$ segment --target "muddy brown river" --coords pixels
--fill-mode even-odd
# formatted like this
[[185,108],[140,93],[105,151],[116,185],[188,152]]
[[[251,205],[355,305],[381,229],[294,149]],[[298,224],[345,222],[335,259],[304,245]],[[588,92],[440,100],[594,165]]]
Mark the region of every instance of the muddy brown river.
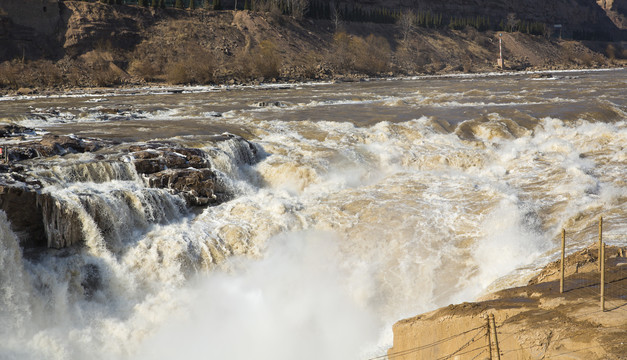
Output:
[[[48,250],[38,258],[24,257],[5,214],[0,212],[0,359],[251,359],[362,359],[382,355],[391,344],[391,324],[400,319],[456,302],[471,301],[487,291],[524,283],[537,269],[558,256],[560,230],[566,226],[572,234],[566,251],[572,252],[591,244],[598,216],[603,216],[607,243],[627,246],[627,69],[595,71],[467,75],[376,80],[351,83],[276,84],[247,87],[172,87],[85,91],[48,96],[0,97],[0,121],[36,129],[23,137],[34,140],[47,132],[122,141],[121,145],[103,151],[104,163],[95,152],[29,160],[31,175],[47,179],[41,190],[79,213],[85,243],[72,249]],[[128,162],[122,148],[154,140],[168,141],[203,150],[220,180],[235,196],[222,204],[189,211],[175,194],[146,187],[145,180]],[[256,146],[254,154],[234,142],[210,142],[211,136],[226,132],[242,136]],[[96,217],[106,218],[110,227],[104,230]],[[0,143],[10,146],[16,139],[0,139]],[[95,282],[86,294],[86,279]],[[75,176],[82,170],[91,176]]]

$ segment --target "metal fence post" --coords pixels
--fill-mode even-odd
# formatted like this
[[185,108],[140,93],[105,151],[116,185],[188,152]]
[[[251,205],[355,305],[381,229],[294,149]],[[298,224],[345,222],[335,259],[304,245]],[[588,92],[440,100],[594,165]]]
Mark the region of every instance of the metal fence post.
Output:
[[601,216],[599,217],[598,230],[598,234],[599,254],[599,269],[601,272],[601,257],[602,237],[602,233],[603,221],[603,217]]
[[487,325],[488,344],[488,348],[489,360],[492,360],[492,349],[491,342],[492,344],[491,338],[491,334],[490,317],[486,315]]
[[602,243],[601,246],[601,252],[600,250],[601,256],[600,260],[601,264],[601,271],[600,292],[600,301],[601,311],[605,312],[605,257],[605,244]]
[[497,330],[495,322],[494,314],[490,314],[490,318],[492,323],[492,327],[493,331],[495,346],[497,356],[496,357],[497,360],[500,360],[500,352],[497,335]]
[[562,231],[561,253],[561,260],[560,281],[560,293],[564,293],[564,280],[565,260],[565,239],[566,233],[564,228]]

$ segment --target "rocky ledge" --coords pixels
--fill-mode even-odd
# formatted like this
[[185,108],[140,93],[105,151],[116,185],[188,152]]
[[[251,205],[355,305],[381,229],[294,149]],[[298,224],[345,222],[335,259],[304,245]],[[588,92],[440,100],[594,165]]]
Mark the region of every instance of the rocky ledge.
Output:
[[143,145],[133,145],[128,148],[136,170],[139,174],[143,174],[147,181],[147,185],[154,188],[162,188],[169,189],[176,193],[180,193],[190,206],[202,206],[222,202],[228,199],[228,191],[223,188],[216,188],[216,175],[211,169],[211,165],[206,153],[199,149],[178,147],[174,144],[168,143],[151,143]]
[[[227,186],[221,182],[211,164],[210,154],[200,149],[185,147],[173,142],[152,142],[125,146],[116,142],[90,138],[81,138],[70,135],[37,134],[35,130],[12,125],[0,127],[0,136],[5,137],[5,150],[9,157],[0,164],[0,209],[5,211],[13,229],[20,239],[22,248],[62,248],[82,243],[84,239],[83,229],[84,225],[80,220],[81,212],[68,206],[51,191],[47,191],[46,187],[65,181],[88,182],[103,182],[113,180],[130,180],[139,182],[146,188],[166,189],[169,194],[181,197],[189,209],[218,204],[230,199],[233,195]],[[251,155],[244,160],[250,163],[256,161],[256,147],[242,138],[228,133],[212,138],[214,144],[231,140]],[[107,227],[99,214],[93,213],[92,218],[102,231]],[[89,157],[80,160],[64,161],[69,155],[91,153]],[[53,168],[72,168],[59,176],[62,180],[50,180],[55,177]],[[131,166],[127,173],[111,170],[96,174],[101,169],[128,168],[127,163]],[[72,179],[62,179],[69,175]]]

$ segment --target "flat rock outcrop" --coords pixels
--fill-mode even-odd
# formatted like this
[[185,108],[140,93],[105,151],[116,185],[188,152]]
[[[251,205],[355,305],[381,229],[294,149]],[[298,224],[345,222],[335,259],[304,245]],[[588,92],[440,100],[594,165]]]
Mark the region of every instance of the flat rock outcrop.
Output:
[[599,297],[599,282],[598,247],[590,247],[567,257],[566,266],[565,293],[560,293],[558,262],[551,263],[525,286],[507,289],[485,296],[477,302],[452,305],[424,314],[397,322],[393,327],[394,337],[393,347],[388,351],[388,358],[407,360],[436,359],[481,359],[496,358],[496,349],[493,326],[488,327],[488,315],[493,314],[501,359],[517,359],[526,360],[564,357],[570,359],[625,359],[627,344],[625,336],[627,332],[627,302],[624,291],[627,287],[627,247],[606,247],[606,311],[601,311]]
[[[39,157],[47,157],[59,155],[64,155],[70,153],[80,153],[97,151],[107,143],[97,139],[84,139],[73,136],[46,134],[39,141],[29,141],[10,146],[8,150],[8,154],[10,162],[18,162]],[[22,128],[21,134],[32,129]],[[9,131],[5,126],[5,131]],[[19,133],[13,135],[19,135]]]

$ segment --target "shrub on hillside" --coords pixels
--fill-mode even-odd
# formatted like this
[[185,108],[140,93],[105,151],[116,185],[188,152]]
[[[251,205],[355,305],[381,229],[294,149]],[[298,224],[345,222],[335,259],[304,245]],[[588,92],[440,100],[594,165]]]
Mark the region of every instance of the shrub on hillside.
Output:
[[106,87],[116,85],[121,83],[122,79],[119,73],[118,73],[111,67],[111,63],[105,60],[97,60],[90,66],[92,67],[90,75],[90,79],[93,85],[101,87]]
[[417,48],[415,44],[402,45],[398,47],[395,55],[398,64],[401,69],[406,72],[411,73],[420,72],[424,72],[425,67],[428,61],[427,51]]
[[391,57],[391,49],[387,40],[383,37],[371,34],[364,40],[360,38],[354,44],[356,55],[356,70],[371,75],[375,75],[389,70],[389,65]]
[[614,45],[610,44],[608,44],[605,51],[606,55],[610,60],[614,60],[616,57],[616,52],[617,54],[616,48]]
[[63,75],[60,69],[50,60],[40,60],[28,62],[16,61],[7,62],[0,64],[0,87],[5,87],[15,89],[22,87],[50,87],[59,86],[64,83]]
[[129,65],[128,71],[129,73],[142,79],[145,81],[152,81],[157,80],[160,73],[159,68],[152,62],[146,59],[132,59]]
[[473,67],[473,62],[471,57],[467,54],[465,54],[462,58],[462,62],[461,67],[462,65],[462,70],[464,73],[468,73],[472,72],[474,65]]
[[250,53],[247,49],[242,48],[237,51],[232,62],[227,62],[226,65],[232,72],[233,76],[240,79],[247,79],[252,77],[252,63]]
[[351,50],[351,42],[353,41],[350,35],[343,31],[334,33],[333,40],[332,51],[330,52],[330,56],[329,61],[334,67],[340,71],[347,71],[353,68],[355,60],[353,52]]
[[184,60],[183,60],[170,64],[169,64],[166,70],[166,79],[168,83],[173,84],[189,84],[193,82],[191,74],[188,68],[189,63]]
[[374,75],[389,70],[389,65],[391,57],[391,49],[389,43],[385,38],[371,34],[365,39],[358,36],[351,36],[344,32],[339,32],[334,35],[333,42],[333,48],[331,52],[329,62],[340,71],[349,71],[353,70],[370,75]]
[[181,56],[178,60],[168,64],[165,73],[167,81],[172,84],[207,84],[215,81],[215,67],[214,58],[212,54],[209,50],[203,49],[188,48],[186,53]]
[[36,78],[36,82],[41,86],[52,87],[61,85],[63,81],[63,77],[60,70],[52,61],[48,60],[40,60],[35,62],[32,67],[34,71]]
[[235,76],[242,79],[257,78],[262,77],[266,79],[276,78],[280,76],[281,59],[278,53],[276,45],[270,40],[264,40],[252,50],[241,50],[236,56],[233,66],[233,72]]
[[266,78],[274,78],[278,77],[281,64],[281,60],[277,51],[277,46],[270,40],[264,40],[253,50],[251,55],[253,75],[256,76],[262,76]]
[[320,65],[323,59],[321,55],[314,51],[310,50],[294,59],[294,69],[293,71],[294,75],[298,76],[303,78],[312,79],[316,78],[320,69]]
[[0,64],[0,87],[4,87],[14,89],[20,88],[20,81],[22,70],[19,65],[20,64],[9,62],[8,61]]

